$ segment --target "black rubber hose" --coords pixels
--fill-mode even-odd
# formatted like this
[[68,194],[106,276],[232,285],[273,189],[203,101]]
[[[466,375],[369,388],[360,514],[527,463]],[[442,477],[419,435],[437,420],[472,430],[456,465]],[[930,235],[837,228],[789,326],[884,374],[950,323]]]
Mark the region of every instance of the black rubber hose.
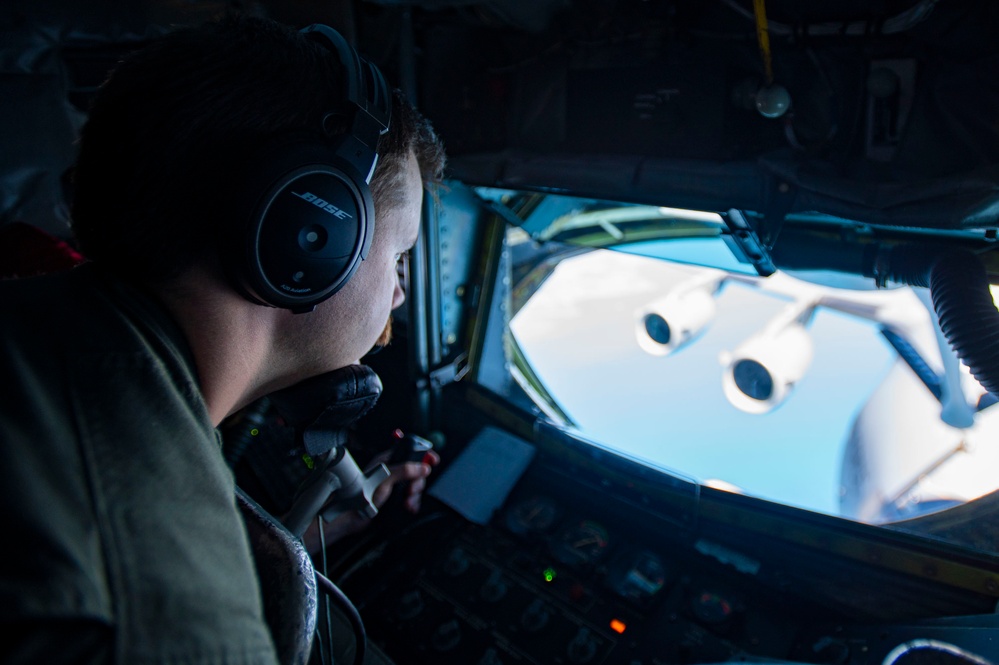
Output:
[[976,255],[966,250],[956,249],[941,250],[923,245],[902,245],[890,249],[882,276],[872,267],[873,276],[914,286],[928,287],[941,329],[960,359],[968,366],[972,374],[988,392],[999,395],[999,312],[994,304],[985,267]]
[[363,665],[365,658],[367,643],[367,637],[362,618],[354,605],[338,586],[323,574],[316,571],[317,588],[328,596],[347,618],[353,631],[355,640],[355,649],[353,665]]

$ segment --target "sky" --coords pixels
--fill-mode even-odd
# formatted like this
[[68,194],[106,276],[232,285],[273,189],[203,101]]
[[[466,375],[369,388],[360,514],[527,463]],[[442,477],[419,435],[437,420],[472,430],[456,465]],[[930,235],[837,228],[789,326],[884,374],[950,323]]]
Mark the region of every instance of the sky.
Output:
[[584,437],[704,482],[720,479],[756,496],[829,514],[838,514],[840,470],[844,446],[855,415],[892,368],[896,356],[871,322],[820,307],[808,328],[816,351],[810,367],[784,404],[766,415],[747,414],[730,405],[722,391],[721,352],[734,350],[788,305],[790,300],[742,283],[727,283],[717,296],[717,315],[699,339],[665,358],[649,355],[638,346],[635,330],[638,311],[702,269],[609,251],[596,251],[564,261],[511,322],[511,329],[541,380],[573,419]]

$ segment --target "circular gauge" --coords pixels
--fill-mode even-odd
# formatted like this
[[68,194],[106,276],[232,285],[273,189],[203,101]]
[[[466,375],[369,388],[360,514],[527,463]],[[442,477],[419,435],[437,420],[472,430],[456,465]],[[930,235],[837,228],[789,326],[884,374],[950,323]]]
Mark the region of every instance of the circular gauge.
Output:
[[666,570],[662,559],[652,552],[646,551],[640,551],[632,553],[612,566],[607,583],[614,592],[627,599],[638,602],[646,602],[654,596],[664,587],[666,580]]
[[544,496],[536,496],[517,502],[506,512],[506,525],[511,532],[522,535],[543,533],[549,530],[558,518],[559,514],[558,508],[554,501]]
[[552,555],[558,560],[563,563],[574,565],[593,563],[599,560],[604,554],[609,544],[609,538],[607,530],[596,522],[584,520],[560,532],[550,547]]
[[718,593],[707,590],[703,590],[694,594],[691,604],[691,609],[695,617],[705,624],[716,625],[724,623],[732,617],[736,610],[736,606],[733,601]]

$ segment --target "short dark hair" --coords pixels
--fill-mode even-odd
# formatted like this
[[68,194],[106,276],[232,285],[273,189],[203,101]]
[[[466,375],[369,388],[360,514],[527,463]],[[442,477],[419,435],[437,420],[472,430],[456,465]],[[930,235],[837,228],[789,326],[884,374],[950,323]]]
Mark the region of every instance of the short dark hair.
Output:
[[[339,62],[327,49],[285,25],[249,15],[232,14],[198,27],[180,28],[157,39],[119,64],[99,91],[81,135],[77,162],[74,169],[73,229],[84,255],[129,281],[152,283],[169,279],[215,252],[217,194],[225,178],[236,178],[255,147],[294,132],[313,132],[319,138],[325,114],[341,105],[342,75]],[[439,181],[445,164],[442,145],[428,121],[396,90],[390,129],[379,141],[380,158],[371,183],[376,212],[399,203],[393,198],[410,150],[416,155],[425,181]]]

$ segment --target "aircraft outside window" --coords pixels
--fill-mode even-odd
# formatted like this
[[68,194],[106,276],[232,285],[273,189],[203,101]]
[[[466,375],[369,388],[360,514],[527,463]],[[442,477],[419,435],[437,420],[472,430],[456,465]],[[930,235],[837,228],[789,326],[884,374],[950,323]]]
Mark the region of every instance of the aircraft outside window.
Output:
[[[728,250],[725,225],[717,214],[553,196],[536,207],[522,227],[511,227],[506,236],[513,257],[509,335],[514,376],[549,417],[596,444],[692,478],[706,485],[873,524],[918,516],[975,499],[999,487],[999,479],[987,471],[999,460],[999,409],[942,337],[926,289],[897,285],[883,290],[858,277],[817,272],[779,272],[763,278]],[[479,190],[485,197],[509,198],[513,193]]]

